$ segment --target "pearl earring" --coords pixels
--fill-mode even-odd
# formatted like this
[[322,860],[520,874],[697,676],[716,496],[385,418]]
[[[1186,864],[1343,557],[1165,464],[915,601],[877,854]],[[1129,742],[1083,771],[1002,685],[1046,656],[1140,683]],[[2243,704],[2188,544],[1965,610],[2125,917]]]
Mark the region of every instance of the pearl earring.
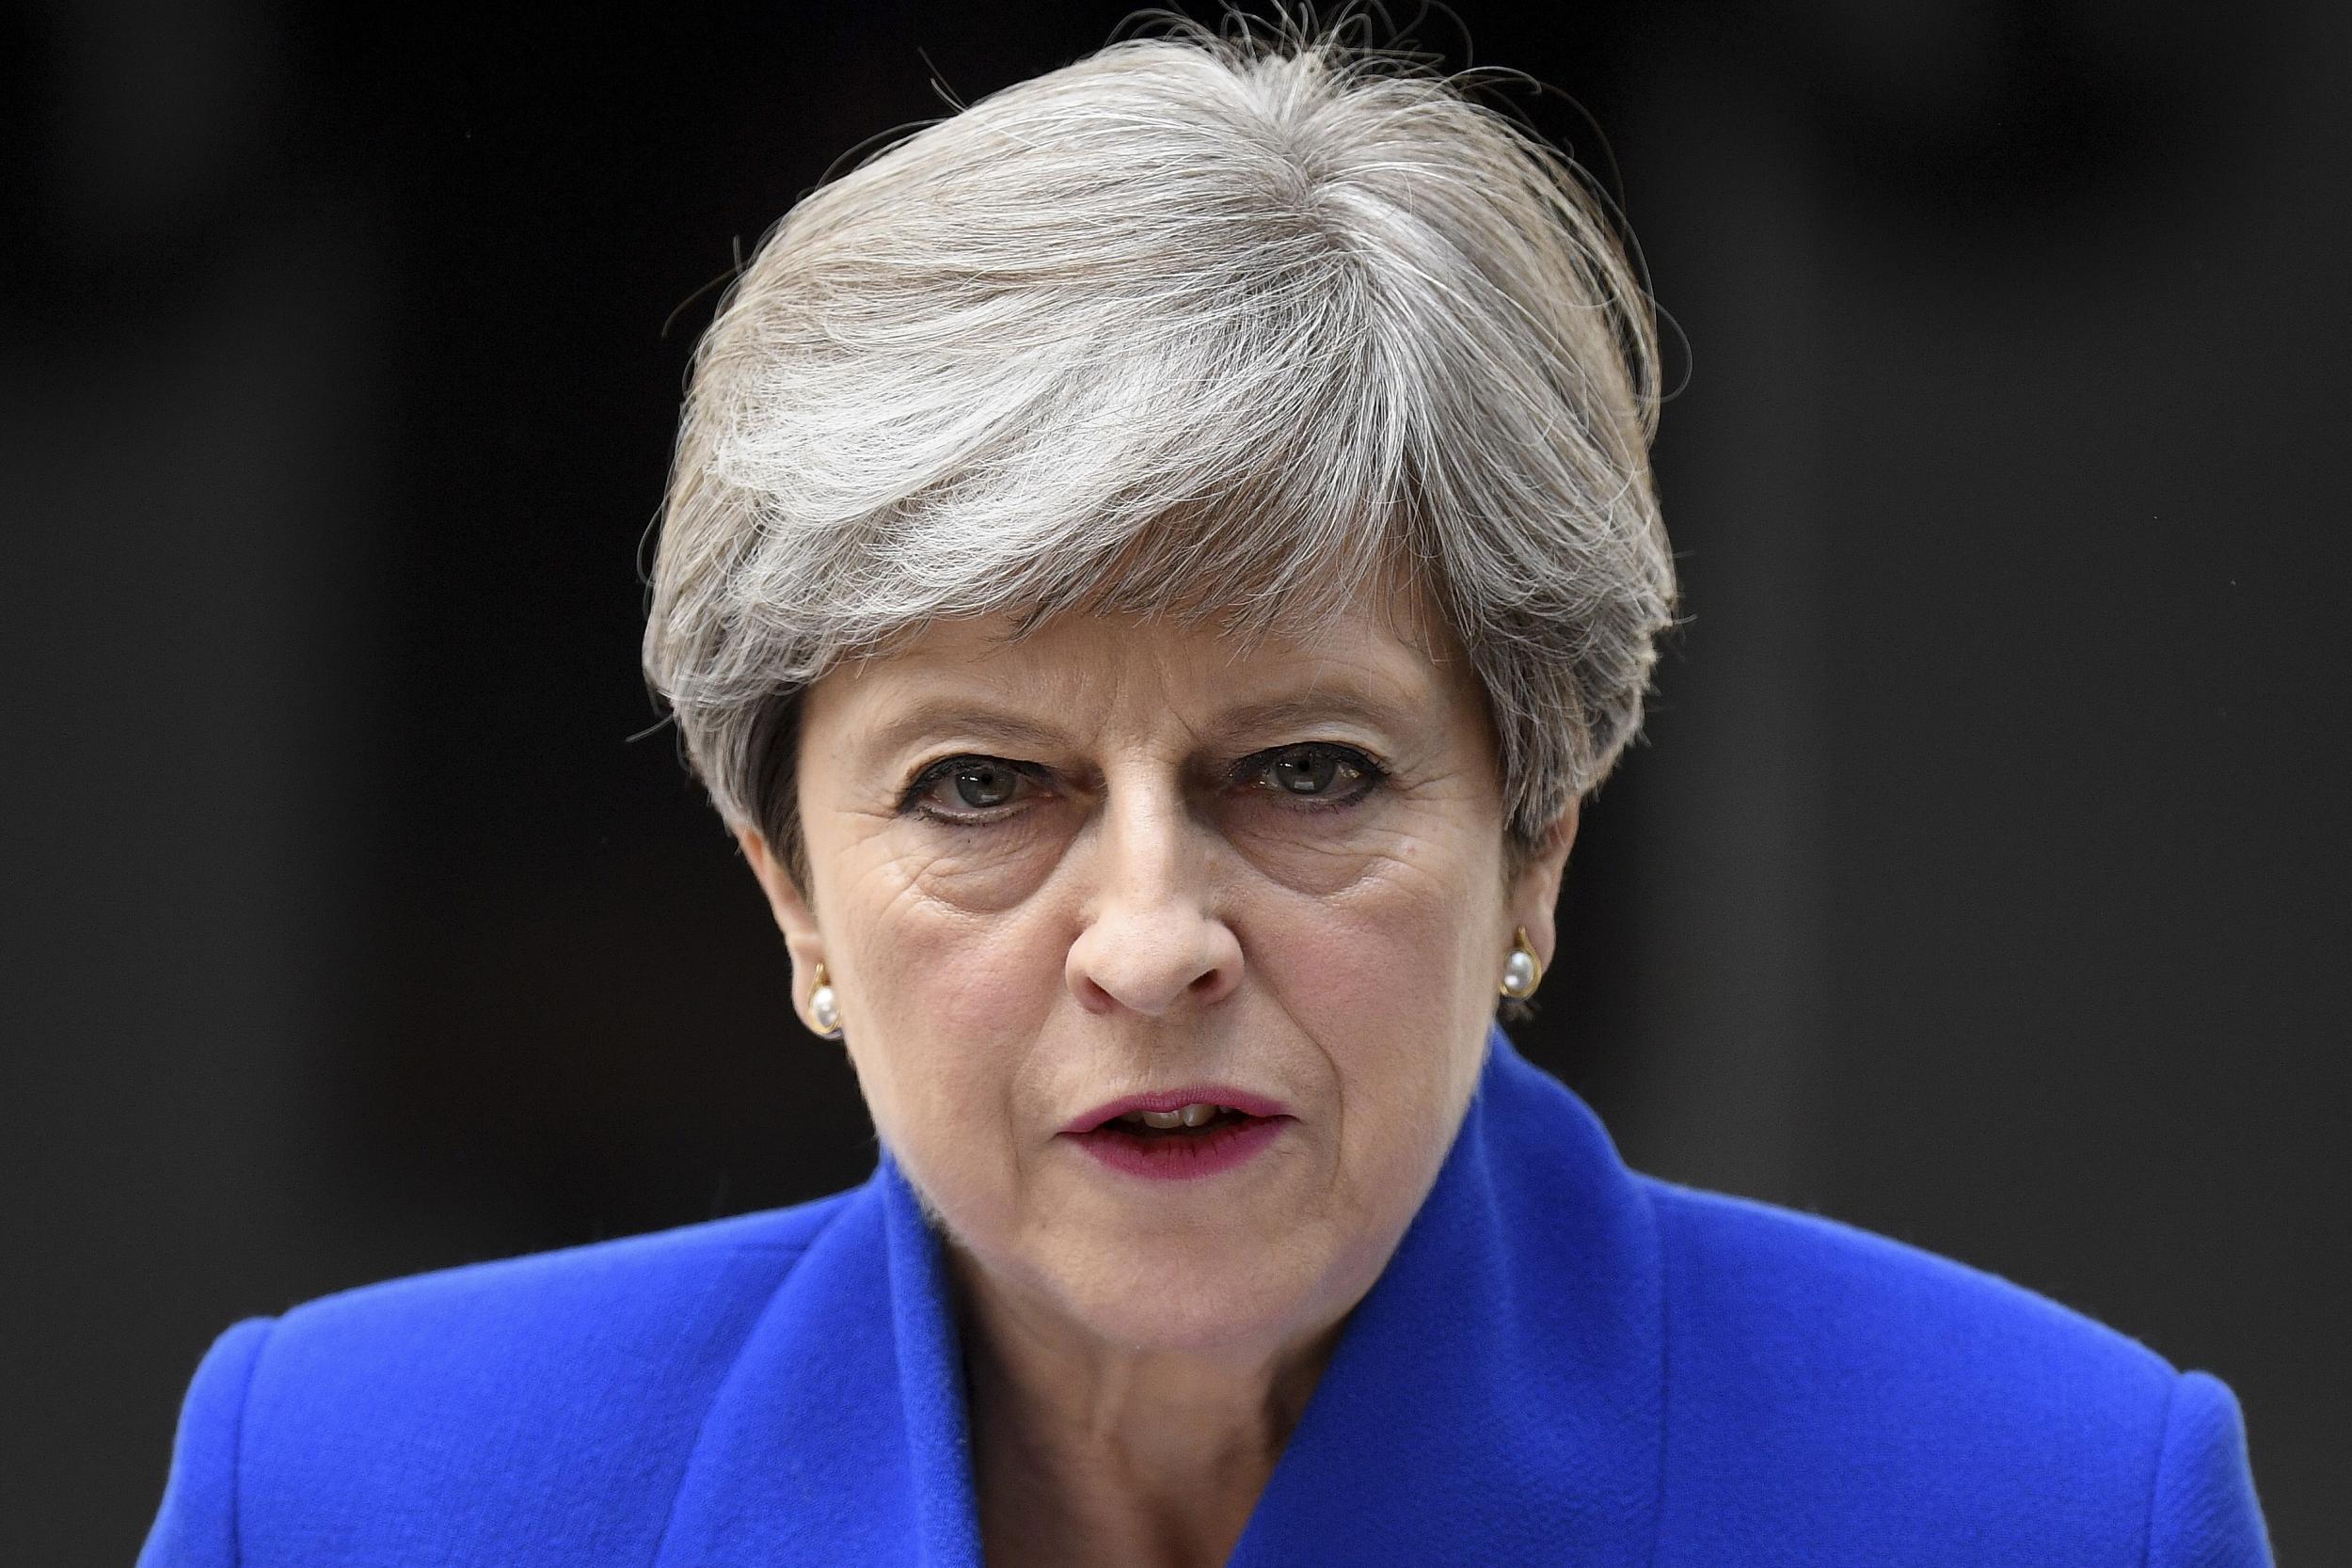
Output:
[[838,1003],[835,991],[829,980],[825,965],[820,961],[815,966],[814,984],[809,1002],[809,1009],[818,1037],[831,1040],[837,1040],[843,1037]]
[[1523,1000],[1533,995],[1541,981],[1543,967],[1531,943],[1524,927],[1517,927],[1513,949],[1506,958],[1499,990],[1502,995],[1517,1000]]

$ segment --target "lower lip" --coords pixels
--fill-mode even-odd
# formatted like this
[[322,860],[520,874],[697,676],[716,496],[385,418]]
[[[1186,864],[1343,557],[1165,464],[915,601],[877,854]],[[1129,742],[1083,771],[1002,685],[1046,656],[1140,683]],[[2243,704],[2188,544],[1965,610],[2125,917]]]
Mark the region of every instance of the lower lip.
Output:
[[1078,1146],[1108,1166],[1127,1174],[1156,1180],[1188,1180],[1216,1175],[1246,1164],[1279,1137],[1292,1117],[1277,1117],[1249,1119],[1195,1133],[1147,1140],[1102,1129],[1070,1135]]

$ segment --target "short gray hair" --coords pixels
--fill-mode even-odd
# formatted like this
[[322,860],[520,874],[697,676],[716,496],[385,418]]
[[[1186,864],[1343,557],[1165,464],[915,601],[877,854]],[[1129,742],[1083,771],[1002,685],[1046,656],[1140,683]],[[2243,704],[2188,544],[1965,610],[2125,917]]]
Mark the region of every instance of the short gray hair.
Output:
[[1491,705],[1509,843],[1521,852],[1605,776],[1638,727],[1658,634],[1672,622],[1675,574],[1647,466],[1658,404],[1657,335],[1648,301],[1598,202],[1571,164],[1512,119],[1408,59],[1321,37],[1218,37],[1189,26],[1124,42],[987,98],[910,136],[803,198],[760,244],[697,347],[663,516],[643,656],[650,682],[675,712],[689,756],[730,828],[761,831],[805,880],[793,792],[796,692],[834,666],[938,619],[1010,612],[1025,629],[1071,609],[1206,616],[1245,636],[1326,626],[1369,580],[1416,581],[1467,652]]

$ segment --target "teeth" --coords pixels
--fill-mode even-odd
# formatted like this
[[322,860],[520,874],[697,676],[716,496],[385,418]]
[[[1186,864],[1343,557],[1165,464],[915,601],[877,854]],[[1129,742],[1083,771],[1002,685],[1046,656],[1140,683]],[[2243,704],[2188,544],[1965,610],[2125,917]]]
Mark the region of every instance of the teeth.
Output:
[[1148,1111],[1129,1113],[1117,1119],[1129,1124],[1146,1126],[1157,1130],[1170,1130],[1180,1127],[1195,1129],[1204,1126],[1216,1118],[1225,1108],[1208,1103],[1195,1102],[1184,1106],[1177,1110],[1163,1112]]

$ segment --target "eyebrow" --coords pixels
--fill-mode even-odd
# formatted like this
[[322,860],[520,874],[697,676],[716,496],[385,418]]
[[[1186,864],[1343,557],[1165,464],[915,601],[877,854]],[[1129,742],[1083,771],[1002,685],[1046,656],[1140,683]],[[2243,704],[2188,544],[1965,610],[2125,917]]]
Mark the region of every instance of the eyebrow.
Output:
[[[869,733],[864,752],[878,763],[934,732],[951,730],[1018,749],[1051,751],[1070,744],[1068,733],[1052,725],[990,707],[984,698],[934,697],[924,701]],[[1203,735],[1216,736],[1288,727],[1335,719],[1354,719],[1401,737],[1413,727],[1413,711],[1347,688],[1321,688],[1295,696],[1241,705],[1216,712],[1203,726]]]

